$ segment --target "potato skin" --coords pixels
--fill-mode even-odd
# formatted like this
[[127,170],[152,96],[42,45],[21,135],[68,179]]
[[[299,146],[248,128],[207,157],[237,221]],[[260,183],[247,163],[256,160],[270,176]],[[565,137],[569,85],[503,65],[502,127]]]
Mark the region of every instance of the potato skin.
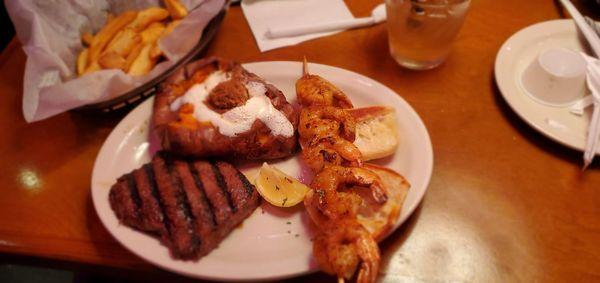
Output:
[[257,119],[249,131],[234,137],[223,136],[211,123],[200,123],[194,128],[186,127],[177,122],[178,114],[170,110],[170,105],[181,91],[179,84],[190,78],[199,70],[209,65],[213,65],[217,69],[228,71],[241,68],[242,75],[251,80],[264,82],[264,80],[242,68],[240,64],[218,58],[212,57],[189,63],[171,76],[162,84],[154,101],[152,122],[155,133],[159,139],[163,148],[178,155],[193,157],[221,157],[225,156],[244,159],[272,159],[286,157],[295,153],[298,147],[297,136],[298,112],[291,104],[287,102],[283,93],[272,85],[266,84],[267,94],[273,105],[287,117],[294,127],[294,135],[288,138],[270,135],[270,129]]

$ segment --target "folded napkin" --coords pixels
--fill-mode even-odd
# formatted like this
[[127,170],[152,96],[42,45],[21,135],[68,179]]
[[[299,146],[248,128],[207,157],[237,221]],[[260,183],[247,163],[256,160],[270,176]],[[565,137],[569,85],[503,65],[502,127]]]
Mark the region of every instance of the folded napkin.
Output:
[[353,16],[345,4],[343,0],[243,0],[241,6],[245,16],[249,24],[261,52],[263,52],[285,46],[293,45],[301,42],[320,37],[331,35],[342,31],[324,32],[283,38],[271,39],[265,35],[269,27],[288,27],[301,25],[305,25],[309,23],[324,22],[353,19]]

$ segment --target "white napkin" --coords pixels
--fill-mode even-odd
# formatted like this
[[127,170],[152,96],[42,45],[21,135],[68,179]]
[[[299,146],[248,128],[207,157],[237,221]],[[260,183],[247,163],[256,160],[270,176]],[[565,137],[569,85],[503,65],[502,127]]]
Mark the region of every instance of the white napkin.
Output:
[[263,52],[281,47],[292,45],[315,38],[331,35],[343,31],[324,32],[284,38],[272,39],[265,35],[269,27],[279,27],[296,26],[310,23],[353,19],[354,17],[345,4],[343,0],[243,0],[241,5],[242,9],[257,42],[259,49]]

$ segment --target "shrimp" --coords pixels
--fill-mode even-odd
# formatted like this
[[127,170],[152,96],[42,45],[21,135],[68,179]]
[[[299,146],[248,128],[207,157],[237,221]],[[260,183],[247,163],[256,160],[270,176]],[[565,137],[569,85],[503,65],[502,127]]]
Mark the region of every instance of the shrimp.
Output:
[[326,215],[320,210],[319,203],[322,198],[322,194],[313,190],[309,190],[305,196],[304,204],[308,214],[315,225],[321,229],[326,229],[331,222],[344,218],[355,218],[362,201],[361,197],[354,193],[338,192],[337,202],[329,204],[329,212],[336,212]]
[[334,220],[343,216],[355,217],[357,209],[361,202],[355,201],[360,198],[355,194],[351,193],[339,192],[338,190],[353,186],[360,186],[367,187],[371,190],[372,196],[377,203],[385,203],[387,200],[387,193],[378,175],[367,169],[358,167],[327,166],[319,173],[314,178],[310,186],[314,192],[310,197],[306,196],[304,202],[308,212],[317,225],[325,218]]
[[346,110],[330,106],[324,107],[306,107],[301,110],[299,120],[299,134],[305,139],[310,139],[316,136],[322,137],[340,133],[341,136],[349,141],[354,141],[355,137],[356,124],[355,120]]
[[309,74],[307,63],[305,57],[303,65],[303,75],[296,83],[296,91],[298,99],[301,105],[306,106],[337,106],[343,108],[354,108],[349,98],[339,89],[328,81],[319,76]]
[[360,263],[360,267],[358,273],[356,282],[362,283],[375,282],[377,277],[380,261],[380,252],[377,244],[368,231],[358,223],[349,218],[330,223],[327,228],[320,231],[313,241],[313,253],[319,265],[324,272],[337,275],[340,278],[351,279]]
[[371,235],[356,219],[358,209],[362,202],[359,196],[351,192],[339,191],[352,186],[362,186],[371,188],[373,198],[380,203],[387,201],[387,195],[378,175],[367,169],[356,167],[326,166],[321,172],[316,175],[311,184],[311,189],[307,194],[304,201],[305,206],[310,217],[320,229],[313,242],[313,253],[321,269],[330,274],[335,274],[340,278],[351,279],[360,263],[357,279],[357,282],[375,282],[379,268],[380,258],[379,249],[376,242]]
[[345,110],[329,106],[324,107],[308,107],[301,110],[299,121],[299,127],[300,141],[303,148],[302,156],[309,167],[315,172],[319,172],[325,164],[342,165],[362,165],[362,154],[358,148],[352,142],[355,138],[355,129],[356,125],[354,120]]
[[301,144],[303,148],[302,156],[307,165],[315,172],[319,172],[327,165],[339,165],[362,166],[362,154],[358,148],[352,143],[338,136],[328,136],[330,137],[319,138],[317,137],[309,142],[301,141]]

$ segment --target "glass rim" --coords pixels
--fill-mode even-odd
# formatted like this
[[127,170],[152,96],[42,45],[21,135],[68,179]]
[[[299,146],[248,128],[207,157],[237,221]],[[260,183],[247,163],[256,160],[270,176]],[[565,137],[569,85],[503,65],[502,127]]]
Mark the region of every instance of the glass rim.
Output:
[[[462,4],[466,2],[471,2],[471,0],[448,0],[447,3],[427,3],[432,0],[406,0],[407,2],[411,2],[411,4],[426,7],[445,7],[453,5]],[[420,1],[424,1],[425,2],[420,2]]]

